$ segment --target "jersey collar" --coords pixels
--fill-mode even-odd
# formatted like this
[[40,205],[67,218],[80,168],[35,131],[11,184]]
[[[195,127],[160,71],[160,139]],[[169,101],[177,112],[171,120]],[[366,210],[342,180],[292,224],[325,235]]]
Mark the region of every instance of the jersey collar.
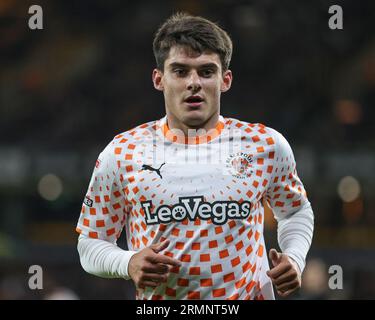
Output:
[[219,114],[219,119],[217,124],[216,124],[215,128],[209,130],[206,134],[197,136],[185,136],[181,131],[177,130],[169,129],[167,121],[167,116],[160,119],[159,126],[164,137],[170,141],[175,143],[186,144],[200,144],[207,143],[214,139],[220,135],[225,126],[225,121],[223,117]]

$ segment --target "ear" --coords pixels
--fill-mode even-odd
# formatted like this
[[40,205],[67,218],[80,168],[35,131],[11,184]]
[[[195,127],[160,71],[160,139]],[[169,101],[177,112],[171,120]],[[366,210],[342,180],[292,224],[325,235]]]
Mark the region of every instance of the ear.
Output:
[[155,89],[160,90],[158,91],[162,91],[164,90],[163,81],[163,75],[162,71],[156,68],[155,68],[152,73],[152,79]]
[[222,77],[221,90],[221,92],[225,92],[229,90],[230,89],[233,78],[231,70],[226,70],[228,71],[225,71]]

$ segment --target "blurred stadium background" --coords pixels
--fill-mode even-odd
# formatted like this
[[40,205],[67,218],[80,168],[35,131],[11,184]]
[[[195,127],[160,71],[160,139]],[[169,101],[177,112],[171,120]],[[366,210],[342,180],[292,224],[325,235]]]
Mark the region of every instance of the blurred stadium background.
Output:
[[[234,81],[231,91],[223,96],[222,115],[252,122],[261,122],[280,131],[287,137],[295,152],[299,174],[304,182],[314,209],[316,222],[315,232],[301,292],[290,299],[375,299],[375,94],[375,1],[236,1],[232,0],[206,1],[193,0],[161,1],[45,1],[0,0],[0,230],[0,299],[52,299],[56,298],[97,299],[126,299],[132,297],[133,289],[131,282],[101,279],[87,274],[81,269],[76,248],[77,235],[74,230],[81,206],[97,156],[114,135],[140,124],[164,116],[163,96],[152,87],[151,71],[154,66],[152,51],[153,33],[163,20],[178,9],[204,16],[220,23],[232,36],[234,43],[232,66]],[[344,30],[333,31],[328,28],[328,7],[333,4],[341,5],[344,12]],[[44,13],[44,30],[31,31],[28,27],[28,9],[31,4],[41,5]],[[342,265],[344,278],[344,290],[330,290],[327,285],[330,265]],[[37,264],[44,268],[44,290],[28,289],[29,266]],[[269,214],[265,225],[268,247],[277,246],[275,222]]]

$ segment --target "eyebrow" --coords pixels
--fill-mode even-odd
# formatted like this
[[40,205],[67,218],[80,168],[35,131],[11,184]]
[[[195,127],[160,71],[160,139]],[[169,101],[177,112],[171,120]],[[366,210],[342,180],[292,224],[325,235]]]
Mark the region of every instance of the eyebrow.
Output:
[[[190,68],[190,65],[176,62],[174,62],[169,65],[170,68],[179,67],[186,68]],[[218,69],[218,66],[216,64],[212,63],[207,63],[205,64],[199,65],[199,68],[212,68],[216,70]]]

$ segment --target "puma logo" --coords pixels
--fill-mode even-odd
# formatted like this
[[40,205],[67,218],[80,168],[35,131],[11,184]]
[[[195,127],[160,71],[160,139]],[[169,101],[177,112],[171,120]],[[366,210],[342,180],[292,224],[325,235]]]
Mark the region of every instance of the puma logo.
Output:
[[161,173],[160,175],[160,171],[161,167],[166,163],[163,163],[158,169],[154,168],[149,165],[144,164],[143,166],[142,164],[142,170],[146,170],[155,171],[160,177],[161,179],[162,177]]

